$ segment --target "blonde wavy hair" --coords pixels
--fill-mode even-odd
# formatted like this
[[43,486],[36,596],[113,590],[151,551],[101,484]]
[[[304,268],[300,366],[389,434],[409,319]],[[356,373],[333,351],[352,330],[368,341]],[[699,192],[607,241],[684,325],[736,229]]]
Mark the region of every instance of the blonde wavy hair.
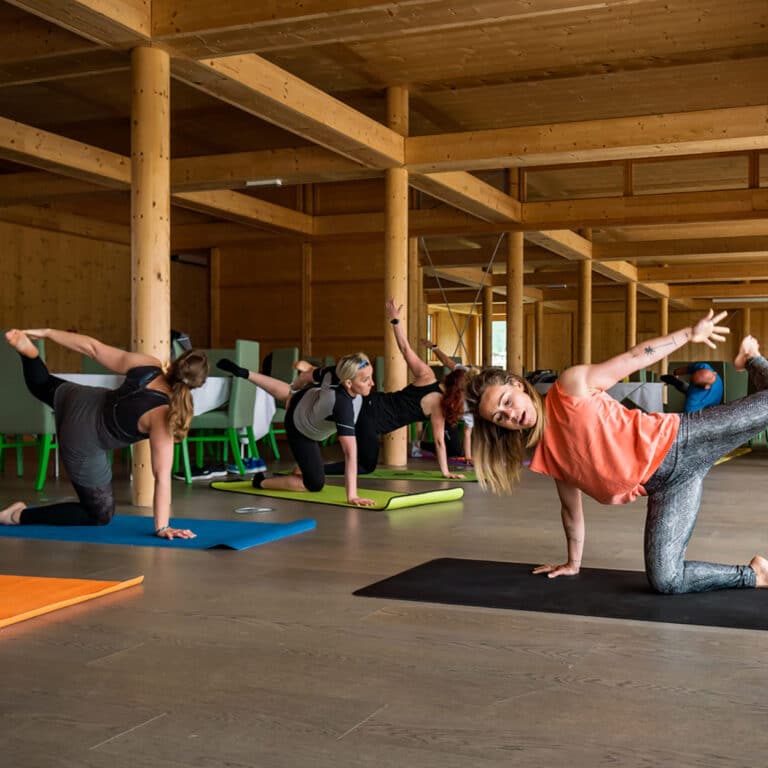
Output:
[[193,400],[191,390],[201,386],[205,383],[209,372],[209,362],[205,353],[199,350],[187,350],[169,365],[166,376],[171,389],[170,401],[167,418],[167,422],[171,433],[176,441],[180,441],[187,436],[194,411]]
[[[527,450],[535,446],[542,437],[545,426],[545,414],[541,397],[531,384],[523,378],[499,368],[485,368],[469,372],[465,379],[464,390],[467,408],[474,417],[474,427],[472,433],[472,452],[475,469],[481,487],[498,495],[510,493],[519,481],[521,467]],[[524,391],[532,400],[537,416],[536,424],[532,428],[524,430],[509,430],[483,418],[479,411],[482,398],[489,386],[509,385],[520,383]]]
[[352,354],[342,357],[338,362],[335,369],[336,375],[341,382],[354,379],[360,370],[370,365],[370,359],[362,352]]

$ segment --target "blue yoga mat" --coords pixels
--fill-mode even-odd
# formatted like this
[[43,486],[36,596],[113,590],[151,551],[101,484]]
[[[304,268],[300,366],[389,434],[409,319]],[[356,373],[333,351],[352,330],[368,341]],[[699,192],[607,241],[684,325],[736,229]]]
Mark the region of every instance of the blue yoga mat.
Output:
[[48,525],[0,526],[0,536],[29,539],[41,539],[109,544],[170,547],[182,549],[199,549],[222,548],[241,550],[314,529],[316,525],[315,519],[302,519],[286,523],[279,523],[171,518],[173,527],[190,529],[198,535],[195,539],[179,539],[167,540],[154,535],[153,518],[143,516],[115,515],[111,523],[104,526],[54,526]]

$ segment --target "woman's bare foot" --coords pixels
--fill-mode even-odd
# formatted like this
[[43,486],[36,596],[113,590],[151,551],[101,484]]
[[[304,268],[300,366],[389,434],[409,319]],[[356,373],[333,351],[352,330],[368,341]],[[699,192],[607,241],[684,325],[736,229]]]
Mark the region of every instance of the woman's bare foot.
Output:
[[303,373],[311,370],[316,367],[312,364],[305,360],[299,360],[292,364],[292,368],[300,373]]
[[742,340],[738,353],[734,360],[734,366],[736,370],[744,370],[749,359],[760,354],[759,342],[752,335],[747,335]]
[[0,511],[0,525],[18,525],[19,523],[20,514],[27,506],[25,502],[17,501]]
[[755,571],[756,577],[756,588],[763,588],[768,587],[768,560],[760,555],[755,555],[748,565]]
[[6,332],[5,336],[8,343],[18,352],[28,358],[35,358],[39,356],[38,349],[24,332],[17,329],[13,329]]

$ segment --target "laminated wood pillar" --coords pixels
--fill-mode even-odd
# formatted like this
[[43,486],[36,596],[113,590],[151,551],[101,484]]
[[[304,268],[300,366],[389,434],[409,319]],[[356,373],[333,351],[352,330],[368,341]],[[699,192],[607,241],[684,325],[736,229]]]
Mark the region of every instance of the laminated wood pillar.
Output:
[[[170,139],[170,63],[168,54],[160,49],[140,47],[131,52],[132,89],[131,98],[131,259],[132,281],[132,349],[167,361],[170,356]],[[133,448],[133,505],[152,506],[154,487],[148,441],[142,441]]]
[[[301,344],[302,356],[307,357],[313,355],[313,343],[312,339],[313,333],[312,321],[313,317],[313,294],[312,289],[313,259],[313,251],[312,242],[308,240],[302,243],[302,269],[301,276],[302,282],[301,286],[302,292],[302,315]],[[300,210],[304,213],[312,215],[314,211],[314,184],[301,187]]]
[[[385,171],[385,298],[393,297],[397,305],[405,305],[408,298],[408,264],[409,254],[408,221],[408,171],[404,168],[390,168]],[[407,366],[397,346],[392,328],[386,321],[383,328],[384,344],[385,390],[392,391],[403,389],[407,383]],[[387,92],[387,122],[389,127],[405,136],[408,134],[408,90],[400,86],[391,86]],[[386,465],[405,466],[407,459],[407,427],[383,436],[383,460]],[[408,336],[408,315],[406,311],[401,318],[404,333]]]
[[507,369],[518,375],[523,375],[524,333],[523,300],[523,275],[524,267],[523,232],[508,232],[508,241],[506,287],[507,293],[507,325],[506,329],[507,349]]
[[482,334],[482,342],[481,346],[482,354],[482,365],[487,366],[492,366],[492,333],[493,311],[493,287],[488,285],[483,288]]
[[534,354],[533,369],[544,369],[543,358],[543,342],[544,338],[543,334],[544,318],[544,302],[540,300],[535,302],[534,309]]
[[633,347],[637,344],[637,282],[630,280],[626,285],[625,325],[625,348],[629,349]]
[[408,296],[407,300],[408,338],[412,347],[417,353],[421,353],[420,339],[426,335],[422,328],[420,317],[423,304],[423,273],[419,261],[419,247],[418,238],[410,237],[408,243]]
[[592,272],[591,259],[585,259],[579,263],[578,298],[578,309],[577,313],[578,323],[577,336],[578,340],[577,355],[577,362],[581,364],[591,364],[592,310]]

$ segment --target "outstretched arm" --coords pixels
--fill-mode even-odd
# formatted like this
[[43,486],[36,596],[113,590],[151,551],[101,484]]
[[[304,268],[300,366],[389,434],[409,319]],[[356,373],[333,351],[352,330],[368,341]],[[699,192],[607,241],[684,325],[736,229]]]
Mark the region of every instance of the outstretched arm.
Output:
[[450,370],[453,371],[457,364],[457,362],[453,360],[435,344],[426,339],[421,339],[421,343],[425,345],[430,351],[432,351],[441,363]]
[[345,472],[345,486],[348,503],[360,506],[372,506],[376,503],[372,499],[362,498],[358,496],[357,483],[357,448],[356,437],[352,436],[339,436],[338,440],[344,454]]
[[416,354],[410,345],[400,324],[400,315],[403,307],[396,305],[394,299],[390,297],[385,304],[386,315],[392,325],[398,347],[405,360],[407,365],[415,380],[415,384],[421,386],[436,380],[435,375],[430,366]]
[[560,378],[560,385],[569,395],[580,397],[590,396],[596,390],[606,390],[625,377],[643,368],[654,364],[689,342],[704,343],[712,348],[716,348],[715,341],[725,341],[725,335],[731,331],[726,327],[717,325],[728,313],[722,312],[715,316],[711,309],[708,314],[702,318],[692,327],[686,327],[668,335],[643,342],[624,353],[601,363],[589,365],[574,366],[563,373]]
[[550,579],[563,575],[575,575],[579,573],[583,552],[585,529],[581,490],[563,481],[555,480],[557,490],[561,503],[561,517],[567,544],[567,562],[558,565],[546,564],[539,566],[533,570],[534,574],[546,573]]
[[439,401],[432,409],[429,415],[435,444],[435,452],[441,473],[446,479],[462,479],[465,475],[458,473],[454,473],[449,470],[447,456],[447,452],[445,440],[445,419]]
[[117,373],[124,374],[130,369],[137,366],[147,365],[160,366],[160,361],[153,356],[126,351],[106,344],[92,337],[78,333],[54,329],[32,329],[23,331],[32,338],[43,338],[48,339],[66,348],[89,356],[105,367]]

